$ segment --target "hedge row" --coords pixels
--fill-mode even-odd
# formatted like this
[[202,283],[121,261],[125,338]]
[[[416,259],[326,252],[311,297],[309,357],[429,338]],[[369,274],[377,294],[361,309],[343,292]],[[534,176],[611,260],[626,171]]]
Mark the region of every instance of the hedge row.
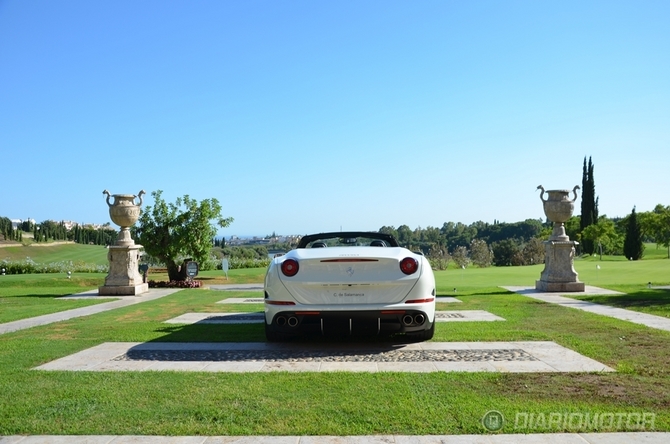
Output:
[[100,265],[90,264],[78,261],[65,261],[46,263],[38,263],[27,257],[25,260],[18,261],[5,259],[0,262],[0,269],[4,269],[5,274],[28,274],[51,273],[65,273],[69,271],[75,273],[108,273],[108,265]]

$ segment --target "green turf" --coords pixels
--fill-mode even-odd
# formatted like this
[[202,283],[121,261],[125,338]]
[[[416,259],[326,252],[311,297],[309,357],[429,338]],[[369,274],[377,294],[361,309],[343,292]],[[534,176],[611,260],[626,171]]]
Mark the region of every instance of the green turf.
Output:
[[66,261],[80,262],[98,265],[108,265],[107,250],[104,246],[75,244],[47,244],[35,244],[27,246],[6,247],[0,248],[0,260],[23,260],[28,257],[38,263],[48,263]]
[[[541,302],[492,288],[488,294],[458,295],[463,304],[440,304],[439,309],[483,309],[507,319],[503,322],[439,323],[434,341],[483,341],[552,340],[621,371],[614,374],[494,374],[441,373],[419,374],[387,373],[251,373],[247,374],[159,372],[46,372],[29,370],[36,366],[107,341],[195,341],[264,341],[261,325],[172,325],[161,322],[187,312],[262,311],[262,305],[233,306],[215,303],[226,297],[246,297],[255,293],[185,290],[157,300],[104,313],[0,336],[0,434],[133,434],[234,435],[238,434],[293,435],[423,434],[484,433],[479,421],[486,411],[496,408],[512,419],[519,412],[549,413],[651,412],[656,415],[655,425],[658,430],[670,430],[670,362],[666,351],[670,348],[670,333]],[[511,422],[503,431],[516,432]]]
[[69,278],[63,274],[10,275],[0,277],[0,323],[4,323],[18,320],[111,301],[112,299],[98,299],[66,300],[58,299],[62,296],[79,293],[97,288],[104,283],[104,275],[95,273],[75,273]]
[[[508,418],[503,433],[552,432],[631,431],[626,424],[575,430],[560,424],[550,429],[515,429],[513,418],[520,413],[549,416],[553,413],[601,414],[646,413],[655,414],[655,430],[670,432],[670,333],[573,309],[545,303],[504,291],[499,285],[534,285],[542,266],[437,271],[438,295],[459,297],[461,304],[439,304],[439,310],[483,309],[506,319],[500,322],[438,323],[434,341],[488,341],[551,340],[616,369],[617,373],[587,374],[526,373],[522,374],[474,373],[248,373],[239,374],[184,372],[52,372],[30,370],[36,366],[109,341],[231,342],[264,340],[263,325],[175,325],[162,322],[187,312],[260,311],[263,305],[231,305],[215,303],[227,297],[250,297],[258,293],[184,290],[167,297],[94,315],[0,336],[0,435],[26,434],[277,435],[460,434],[485,433],[480,420],[488,410],[499,410]],[[646,288],[647,282],[668,283],[669,259],[634,261],[576,261],[575,266],[585,282],[626,292],[626,299],[617,300],[631,308],[648,307],[667,312],[668,294]],[[79,291],[78,283],[90,284],[81,275],[66,283],[62,277],[36,276],[4,276],[0,282],[0,298],[7,300],[31,296],[38,302],[53,299],[38,297],[43,294]],[[255,268],[235,276],[233,280],[261,282],[264,270]]]

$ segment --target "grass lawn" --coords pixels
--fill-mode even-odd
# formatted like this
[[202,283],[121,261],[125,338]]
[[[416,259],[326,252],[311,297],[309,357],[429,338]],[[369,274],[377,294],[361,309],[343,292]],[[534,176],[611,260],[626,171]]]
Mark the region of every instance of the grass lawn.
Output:
[[58,300],[59,297],[82,292],[96,288],[104,283],[104,274],[84,273],[80,274],[76,273],[69,279],[63,274],[8,275],[0,277],[0,323],[4,323],[61,311],[108,302],[115,299],[106,299]]
[[577,299],[610,306],[632,310],[664,317],[670,318],[670,289],[640,289],[636,286],[619,285],[611,288],[624,293],[623,295],[603,295],[581,296],[574,297]]
[[[69,280],[65,274],[48,274],[12,275],[0,276],[0,323],[4,323],[36,316],[107,302],[114,300],[109,298],[100,299],[64,300],[59,297],[96,289],[104,284],[105,274],[97,273],[74,273]],[[229,271],[228,280],[221,271],[202,271],[198,277],[205,285],[222,284],[232,284],[262,282],[265,269],[244,269]],[[161,280],[167,280],[167,275],[157,274],[150,275],[148,279]]]
[[20,245],[0,248],[0,260],[23,260],[29,257],[34,261],[38,263],[47,263],[65,261],[81,262],[99,265],[108,265],[107,250],[104,246],[76,244],[64,244],[39,243],[26,246]]
[[[503,322],[438,323],[434,341],[553,341],[616,369],[616,373],[588,374],[512,373],[293,373],[103,372],[49,372],[30,370],[36,366],[108,341],[228,342],[264,341],[263,325],[172,325],[162,321],[188,312],[261,311],[263,306],[215,304],[226,297],[250,297],[259,293],[227,292],[200,289],[184,290],[163,298],[91,316],[0,335],[0,434],[293,435],[444,434],[486,433],[480,422],[486,411],[497,409],[508,418],[502,433],[620,431],[630,431],[626,424],[575,430],[558,425],[549,429],[514,429],[516,413],[560,414],[655,413],[654,430],[670,432],[670,332],[665,332],[508,293],[500,285],[534,285],[542,266],[451,270],[436,273],[439,296],[457,296],[463,304],[439,304],[438,310],[485,310],[507,319]],[[669,283],[670,260],[642,261],[575,261],[581,279],[590,284],[625,291],[640,304],[667,307],[667,298],[658,298],[646,288],[646,282]],[[64,289],[60,282],[30,275],[14,277],[13,285],[0,282],[0,298],[8,299]],[[232,270],[229,283],[261,282],[264,270]],[[211,282],[220,280],[220,272],[211,272]],[[198,277],[207,279],[209,271]]]

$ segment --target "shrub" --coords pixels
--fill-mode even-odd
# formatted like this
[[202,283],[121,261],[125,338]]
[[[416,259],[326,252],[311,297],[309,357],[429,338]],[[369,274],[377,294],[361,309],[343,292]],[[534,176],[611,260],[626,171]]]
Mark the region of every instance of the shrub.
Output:
[[47,263],[45,264],[37,263],[29,257],[21,261],[7,260],[7,259],[0,261],[0,268],[4,268],[6,274],[30,274],[53,273],[65,273],[69,271],[75,273],[108,273],[108,265],[89,264],[79,261],[64,261]]
[[[255,258],[242,259],[240,258],[228,258],[229,264],[229,269],[234,269],[257,268],[267,268],[271,260],[268,258],[261,259]],[[220,270],[223,268],[220,260],[217,265],[217,269]]]
[[159,281],[150,280],[148,283],[149,288],[198,288],[202,287],[202,282],[196,280],[174,281]]

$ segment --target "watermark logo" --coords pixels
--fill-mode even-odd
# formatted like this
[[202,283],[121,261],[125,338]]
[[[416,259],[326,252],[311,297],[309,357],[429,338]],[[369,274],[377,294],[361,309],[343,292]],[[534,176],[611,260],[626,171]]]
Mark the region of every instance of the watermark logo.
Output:
[[482,424],[487,431],[494,432],[500,431],[504,425],[504,417],[502,413],[496,410],[491,410],[484,415],[482,419]]
[[[526,433],[541,432],[552,432],[565,431],[578,432],[598,430],[619,431],[651,431],[655,430],[656,413],[647,412],[634,412],[616,413],[610,412],[594,413],[588,412],[584,413],[578,412],[555,412],[545,413],[517,412],[514,419],[514,431]],[[505,422],[505,417],[500,411],[490,410],[482,417],[481,422],[484,428],[490,432],[497,432],[503,429]]]
[[637,412],[615,413],[610,412],[598,413],[563,412],[539,413],[518,412],[515,417],[514,430],[533,431],[549,431],[566,430],[573,431],[606,430],[649,431],[655,429],[656,413],[644,412]]

